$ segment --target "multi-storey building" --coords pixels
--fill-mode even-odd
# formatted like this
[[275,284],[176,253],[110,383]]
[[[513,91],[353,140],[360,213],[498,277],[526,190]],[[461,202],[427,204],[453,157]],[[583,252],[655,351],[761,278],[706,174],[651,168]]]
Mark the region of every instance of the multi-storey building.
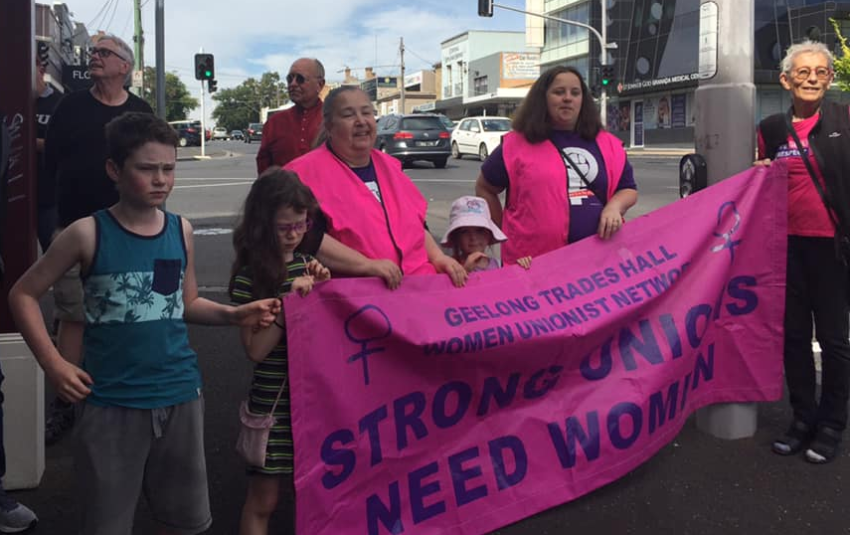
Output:
[[[699,0],[527,0],[527,9],[601,28],[603,4],[606,10],[608,43],[616,43],[616,49],[608,50],[608,60],[614,64],[617,78],[609,93],[608,128],[628,143],[633,144],[635,128],[642,129],[646,146],[675,145],[687,146],[693,144],[695,112],[694,93],[698,85]],[[754,79],[757,89],[757,107],[753,124],[763,117],[784,109],[789,105],[788,96],[778,83],[779,63],[790,44],[809,38],[824,42],[837,53],[841,53],[830,18],[837,19],[845,35],[850,34],[850,3],[820,0],[755,0],[755,22]],[[573,65],[583,73],[592,87],[598,84],[601,49],[598,40],[584,28],[546,21],[542,29],[527,32],[542,34],[544,44],[541,54],[541,71],[553,65]],[[836,94],[832,98],[844,99],[844,95]]]

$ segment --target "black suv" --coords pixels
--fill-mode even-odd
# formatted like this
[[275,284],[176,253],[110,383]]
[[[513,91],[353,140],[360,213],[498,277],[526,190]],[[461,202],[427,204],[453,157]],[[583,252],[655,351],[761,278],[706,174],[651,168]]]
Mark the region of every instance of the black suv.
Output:
[[250,123],[244,133],[244,137],[243,141],[246,143],[250,143],[253,141],[261,141],[263,128],[263,123]]
[[180,147],[193,146],[200,146],[201,142],[200,131],[201,133],[200,123],[196,124],[186,124],[172,125],[178,135]]
[[399,159],[404,165],[417,160],[431,161],[436,168],[444,168],[451,153],[450,142],[451,134],[437,115],[431,114],[413,114],[411,115],[389,115],[381,117],[377,124],[377,135],[375,143],[375,147],[382,151]]

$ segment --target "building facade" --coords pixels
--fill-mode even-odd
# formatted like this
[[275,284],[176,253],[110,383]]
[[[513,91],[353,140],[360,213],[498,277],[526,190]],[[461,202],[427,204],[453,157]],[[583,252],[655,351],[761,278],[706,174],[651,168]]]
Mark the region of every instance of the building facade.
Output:
[[[616,49],[607,51],[609,62],[614,65],[617,78],[609,92],[608,129],[633,146],[635,141],[642,138],[646,146],[693,146],[695,114],[694,94],[698,84],[699,12],[700,0],[543,0],[542,12],[548,15],[584,23],[601,28],[603,3],[606,7],[607,40],[617,44]],[[786,109],[790,103],[787,94],[778,84],[779,64],[788,46],[808,38],[825,42],[837,55],[841,53],[830,18],[838,20],[846,36],[850,31],[850,3],[820,0],[755,0],[755,30],[754,79],[757,89],[757,107],[753,124],[768,115]],[[581,71],[592,88],[598,84],[601,50],[598,40],[585,29],[546,20],[543,31],[544,43],[541,55],[541,70],[556,65],[572,65]],[[527,0],[528,9],[539,4],[541,0]],[[831,98],[842,99],[846,98],[837,92]],[[643,136],[635,136],[635,128],[642,130]]]
[[539,48],[526,46],[526,34],[522,32],[488,31],[469,31],[441,42],[440,85],[437,89],[439,97],[432,110],[444,114],[453,119],[474,115],[510,115],[522,100],[539,73]]

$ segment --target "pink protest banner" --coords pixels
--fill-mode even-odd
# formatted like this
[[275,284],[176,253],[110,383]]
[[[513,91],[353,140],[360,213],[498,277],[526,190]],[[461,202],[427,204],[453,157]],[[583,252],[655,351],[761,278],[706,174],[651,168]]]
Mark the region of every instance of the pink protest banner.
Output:
[[454,289],[445,276],[407,277],[398,291],[390,292],[377,280],[333,280],[306,296],[286,299],[295,451],[298,534],[482,534],[585,494],[628,473],[673,439],[693,410],[712,403],[770,401],[781,397],[786,235],[786,182],[781,168],[750,170],[629,223],[608,243],[593,237],[535,259],[527,273],[516,266],[472,275],[466,288]]

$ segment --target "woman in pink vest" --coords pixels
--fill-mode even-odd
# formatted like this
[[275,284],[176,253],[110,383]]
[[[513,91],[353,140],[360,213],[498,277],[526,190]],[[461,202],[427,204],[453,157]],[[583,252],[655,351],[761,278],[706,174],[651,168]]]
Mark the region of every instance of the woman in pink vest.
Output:
[[[633,172],[619,139],[603,130],[596,106],[580,73],[575,68],[558,66],[548,70],[534,83],[513,120],[513,129],[484,163],[476,184],[476,194],[488,201],[492,218],[509,238],[501,248],[503,264],[511,264],[523,256],[535,257],[594,234],[607,240],[621,228],[625,212],[637,202],[637,193]],[[504,210],[498,196],[506,189],[507,193]]]
[[[324,234],[316,256],[333,271],[353,275],[374,275],[382,277],[391,288],[397,286],[402,275],[447,273],[456,286],[464,286],[468,274],[459,263],[441,250],[425,225],[427,202],[408,176],[402,173],[400,161],[373,148],[377,131],[373,105],[364,91],[354,86],[342,86],[330,92],[323,104],[323,124],[326,141],[311,152],[290,162],[286,168],[296,172],[318,199],[324,218],[316,226]],[[363,266],[362,257],[372,260],[365,271],[355,266]]]

